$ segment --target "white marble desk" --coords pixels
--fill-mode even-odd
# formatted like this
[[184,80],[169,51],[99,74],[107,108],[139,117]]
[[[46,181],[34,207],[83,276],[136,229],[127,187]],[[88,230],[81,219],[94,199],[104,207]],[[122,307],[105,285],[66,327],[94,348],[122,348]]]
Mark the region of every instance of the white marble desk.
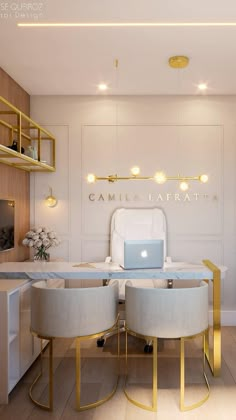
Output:
[[56,262],[10,262],[0,264],[0,278],[38,280],[55,278],[78,279],[144,279],[142,278],[153,279],[157,278],[160,279],[181,280],[195,279],[197,280],[204,279],[213,280],[213,273],[204,265],[196,265],[184,263],[175,263],[165,264],[164,269],[153,269],[125,270],[116,264],[112,263],[90,263]]
[[124,270],[114,263],[90,263],[56,262],[26,262],[4,263],[0,264],[0,278],[5,279],[22,279],[35,280],[59,278],[66,279],[101,279],[105,280],[118,279],[158,279],[181,280],[207,280],[213,282],[213,346],[211,350],[209,347],[209,336],[207,337],[206,354],[213,373],[216,377],[220,374],[221,362],[221,327],[220,312],[221,300],[220,296],[221,288],[220,284],[221,280],[221,270],[208,260],[204,260],[203,263],[198,265],[185,263],[174,263],[166,264],[163,269]]

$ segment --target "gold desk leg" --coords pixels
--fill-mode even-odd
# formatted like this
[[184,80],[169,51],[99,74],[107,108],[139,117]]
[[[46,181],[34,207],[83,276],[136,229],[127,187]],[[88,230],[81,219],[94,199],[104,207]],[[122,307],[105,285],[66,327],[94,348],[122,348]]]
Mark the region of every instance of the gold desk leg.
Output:
[[221,276],[220,269],[216,266],[209,260],[203,260],[204,265],[208,268],[213,272],[213,347],[211,350],[209,347],[209,336],[207,337],[206,344],[206,356],[211,369],[214,376],[220,376],[221,368]]

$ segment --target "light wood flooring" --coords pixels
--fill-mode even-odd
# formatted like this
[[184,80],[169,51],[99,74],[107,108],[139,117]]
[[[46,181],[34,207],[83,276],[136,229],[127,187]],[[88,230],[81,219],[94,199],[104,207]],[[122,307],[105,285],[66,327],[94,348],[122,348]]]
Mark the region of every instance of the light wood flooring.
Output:
[[[39,369],[39,360],[36,361],[10,394],[10,401],[8,405],[0,405],[0,420],[42,420],[46,419],[61,420],[150,420],[202,419],[207,420],[236,420],[236,327],[222,327],[222,372],[221,377],[213,378],[207,366],[208,377],[211,388],[210,397],[204,405],[194,410],[187,412],[179,412],[179,340],[165,340],[163,349],[158,352],[158,409],[157,413],[145,411],[135,406],[128,401],[123,393],[124,375],[124,336],[121,337],[121,375],[117,391],[113,398],[101,406],[84,412],[76,412],[75,407],[75,362],[74,358],[75,344],[73,340],[56,339],[54,347],[54,374],[55,382],[54,403],[55,407],[53,412],[47,412],[35,406],[28,397],[28,389]],[[82,381],[83,403],[91,402],[93,398],[101,397],[112,384],[115,379],[116,367],[116,337],[110,337],[103,348],[96,348],[96,341],[89,340],[83,344],[82,353]],[[131,351],[129,367],[129,385],[134,397],[138,397],[145,403],[150,403],[151,394],[150,389],[152,363],[151,356],[143,353],[144,341],[130,337],[129,346]],[[199,398],[201,393],[205,391],[201,374],[201,361],[200,340],[195,340],[187,343],[186,352],[187,383],[186,400],[190,403]],[[47,396],[47,349],[44,356],[45,374],[35,390],[35,395],[43,401]]]

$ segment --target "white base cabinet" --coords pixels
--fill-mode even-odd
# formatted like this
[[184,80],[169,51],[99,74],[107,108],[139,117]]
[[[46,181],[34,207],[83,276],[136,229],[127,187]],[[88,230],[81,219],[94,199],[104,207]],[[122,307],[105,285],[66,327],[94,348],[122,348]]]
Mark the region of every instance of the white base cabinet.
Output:
[[40,353],[41,346],[40,341],[37,337],[33,336],[30,331],[31,317],[31,287],[32,281],[20,287],[20,350],[20,376],[22,377]]
[[32,335],[30,331],[31,313],[31,283],[26,280],[7,280],[0,280],[0,404],[7,404],[9,394],[14,387],[40,353],[40,340]]

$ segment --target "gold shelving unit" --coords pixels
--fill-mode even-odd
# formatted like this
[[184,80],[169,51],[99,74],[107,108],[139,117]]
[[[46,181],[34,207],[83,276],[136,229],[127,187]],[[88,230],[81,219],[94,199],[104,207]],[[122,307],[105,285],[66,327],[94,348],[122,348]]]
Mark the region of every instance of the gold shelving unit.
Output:
[[[51,172],[55,172],[55,138],[50,132],[40,126],[35,122],[5,99],[0,96],[0,163],[6,164],[26,171]],[[37,158],[33,158],[28,156],[22,152],[22,148],[26,149],[31,145],[34,149]],[[17,151],[11,149],[8,146],[12,145],[14,139],[17,143]]]

